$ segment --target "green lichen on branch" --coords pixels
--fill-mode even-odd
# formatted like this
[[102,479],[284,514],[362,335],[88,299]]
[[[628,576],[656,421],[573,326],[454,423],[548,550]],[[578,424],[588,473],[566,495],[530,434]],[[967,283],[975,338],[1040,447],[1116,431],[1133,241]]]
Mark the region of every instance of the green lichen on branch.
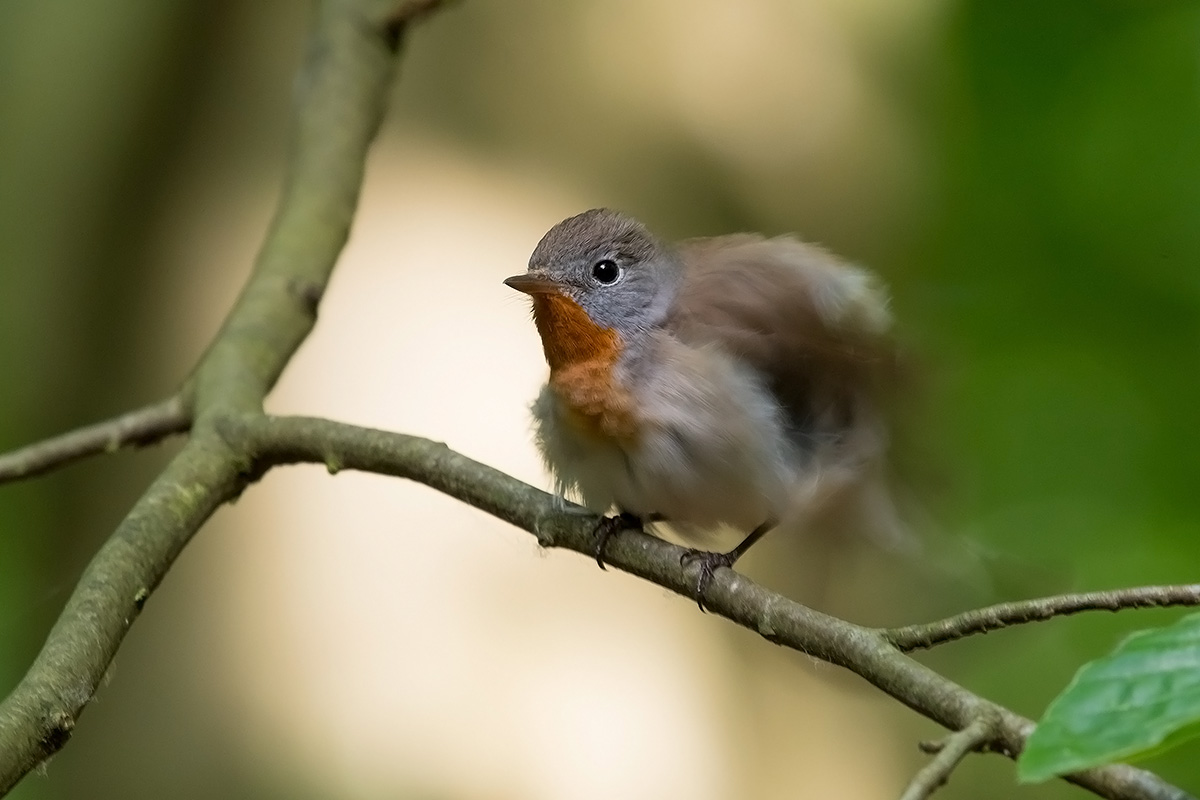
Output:
[[297,99],[286,181],[281,199],[250,278],[195,373],[198,416],[232,407],[241,410],[256,410],[315,323],[318,303],[349,234],[364,176],[366,153],[381,121],[396,62],[398,33],[416,16],[428,12],[434,3],[330,0],[319,5],[319,16],[297,83]]
[[239,479],[226,452],[200,439],[192,439],[158,477],[89,564],[24,680],[0,706],[0,791],[7,791],[18,779],[67,742],[76,720],[102,680],[117,649],[154,587],[159,583],[190,538],[218,508],[238,490]]

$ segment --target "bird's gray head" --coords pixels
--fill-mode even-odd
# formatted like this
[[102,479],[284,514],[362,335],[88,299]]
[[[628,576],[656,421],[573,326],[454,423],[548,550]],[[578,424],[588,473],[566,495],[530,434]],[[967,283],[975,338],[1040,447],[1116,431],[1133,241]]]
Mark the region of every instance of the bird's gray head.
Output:
[[627,338],[662,322],[675,295],[681,276],[681,266],[675,251],[661,243],[639,222],[621,213],[607,209],[593,209],[562,221],[545,234],[531,256],[527,273],[507,279],[505,284],[532,295],[556,293],[573,300],[598,327],[615,330]]

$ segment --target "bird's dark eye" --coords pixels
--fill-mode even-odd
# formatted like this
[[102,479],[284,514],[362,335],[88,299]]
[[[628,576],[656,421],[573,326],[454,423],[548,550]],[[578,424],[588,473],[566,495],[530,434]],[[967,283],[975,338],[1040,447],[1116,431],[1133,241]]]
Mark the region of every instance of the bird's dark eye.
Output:
[[611,284],[617,281],[621,274],[621,269],[616,262],[610,259],[604,259],[595,263],[592,268],[592,275],[600,284]]

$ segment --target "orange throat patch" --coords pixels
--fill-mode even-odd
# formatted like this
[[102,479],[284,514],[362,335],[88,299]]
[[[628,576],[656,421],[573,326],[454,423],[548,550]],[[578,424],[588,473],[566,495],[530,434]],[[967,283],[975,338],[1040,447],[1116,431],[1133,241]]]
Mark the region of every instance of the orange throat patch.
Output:
[[581,307],[571,299],[559,294],[536,294],[532,296],[535,322],[542,340],[544,352],[551,371],[549,385],[566,409],[568,422],[581,433],[594,437],[624,440],[633,438],[636,432],[632,396],[616,381],[615,370],[622,348],[620,338],[615,330],[602,328],[595,324]]

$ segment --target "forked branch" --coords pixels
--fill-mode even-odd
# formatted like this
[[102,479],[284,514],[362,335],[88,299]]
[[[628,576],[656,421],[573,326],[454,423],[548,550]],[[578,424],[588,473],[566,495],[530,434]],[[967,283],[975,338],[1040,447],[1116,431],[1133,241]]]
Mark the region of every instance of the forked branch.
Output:
[[978,749],[991,740],[994,734],[994,721],[986,717],[980,717],[964,729],[954,732],[944,739],[931,761],[919,771],[905,791],[901,796],[901,800],[925,800],[948,781],[950,775],[967,754]]
[[[25,775],[66,743],[130,626],[188,540],[220,505],[238,494],[250,478],[252,465],[239,442],[222,439],[213,421],[231,412],[260,412],[263,399],[315,322],[316,310],[355,213],[368,148],[381,119],[403,35],[410,22],[441,4],[436,0],[325,0],[318,8],[318,17],[297,85],[296,108],[286,187],[252,274],[232,311],[189,380],[192,424],[188,442],[134,506],[85,571],[29,671],[0,706],[0,794],[4,794]],[[47,468],[112,441],[104,425],[36,452],[32,463]],[[147,414],[157,425],[135,425],[130,441],[162,428],[184,424],[169,407]]]

